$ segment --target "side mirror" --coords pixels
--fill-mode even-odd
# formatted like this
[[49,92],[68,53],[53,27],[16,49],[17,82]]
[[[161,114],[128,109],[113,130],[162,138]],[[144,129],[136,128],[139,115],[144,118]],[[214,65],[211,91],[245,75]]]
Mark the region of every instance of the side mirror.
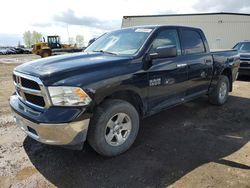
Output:
[[92,44],[96,39],[97,38],[92,38],[90,41],[89,39],[88,46]]
[[176,57],[177,55],[177,49],[175,45],[167,45],[169,46],[165,46],[157,47],[154,53],[149,54],[150,58],[153,59],[161,58]]

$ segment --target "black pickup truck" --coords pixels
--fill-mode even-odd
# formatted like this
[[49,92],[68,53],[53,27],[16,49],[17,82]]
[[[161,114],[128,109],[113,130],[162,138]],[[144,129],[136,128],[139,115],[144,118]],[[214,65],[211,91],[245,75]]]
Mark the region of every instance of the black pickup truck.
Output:
[[106,156],[114,156],[122,153],[129,149],[135,140],[138,132],[140,119],[149,116],[165,109],[191,100],[203,95],[207,95],[210,102],[216,105],[222,105],[227,101],[229,92],[233,90],[233,83],[236,79],[240,62],[236,51],[210,52],[205,36],[200,29],[180,26],[147,26],[130,28],[114,31],[103,35],[90,45],[84,52],[41,59],[23,64],[15,68],[13,75],[16,91],[14,95],[10,97],[10,103],[17,125],[31,137],[36,140],[43,143],[81,149],[85,140],[100,154]]

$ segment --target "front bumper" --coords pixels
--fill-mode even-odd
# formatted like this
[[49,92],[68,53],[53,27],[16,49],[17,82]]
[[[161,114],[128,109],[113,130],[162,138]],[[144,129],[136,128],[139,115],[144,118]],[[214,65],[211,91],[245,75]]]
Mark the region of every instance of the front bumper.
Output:
[[241,61],[239,69],[239,74],[242,75],[250,76],[250,60],[244,60],[246,61]]
[[[65,123],[57,123],[55,122],[51,123],[45,122],[47,123],[36,122],[35,119],[33,120],[26,117],[28,113],[35,115],[38,117],[42,114],[34,111],[24,104],[18,100],[18,97],[14,95],[10,99],[10,105],[12,109],[17,126],[21,128],[28,136],[42,143],[53,145],[71,146],[82,145],[86,139],[89,123],[90,119],[82,119],[77,121],[73,121]],[[28,116],[31,117],[33,116]]]
[[243,67],[245,68],[241,67],[239,69],[239,75],[241,75],[250,76],[250,67]]

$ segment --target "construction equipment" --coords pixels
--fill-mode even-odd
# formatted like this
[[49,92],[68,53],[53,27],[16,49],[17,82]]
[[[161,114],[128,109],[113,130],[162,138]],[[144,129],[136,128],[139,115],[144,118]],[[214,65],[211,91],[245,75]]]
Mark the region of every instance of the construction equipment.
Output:
[[57,55],[65,53],[69,53],[78,52],[82,51],[84,49],[78,48],[74,45],[66,44],[61,44],[60,41],[60,37],[56,35],[54,36],[47,36],[47,43],[43,37],[43,42],[41,42],[37,43],[32,46],[32,53],[38,55],[39,55],[42,57],[47,57],[53,55]]

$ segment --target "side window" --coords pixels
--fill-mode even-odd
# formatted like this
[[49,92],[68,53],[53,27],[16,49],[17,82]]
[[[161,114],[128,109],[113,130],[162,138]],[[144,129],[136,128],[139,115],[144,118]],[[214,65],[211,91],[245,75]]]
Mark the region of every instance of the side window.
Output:
[[205,52],[205,49],[203,41],[200,35],[197,31],[184,29],[181,33],[182,33],[181,37],[182,41],[182,45],[184,52],[184,54],[193,54]]
[[177,49],[177,54],[180,55],[181,53],[180,43],[179,40],[177,30],[163,30],[165,31],[161,31],[154,40],[152,44],[153,44],[153,49],[152,47],[151,52],[154,52],[156,49],[158,47],[170,45],[175,45]]

